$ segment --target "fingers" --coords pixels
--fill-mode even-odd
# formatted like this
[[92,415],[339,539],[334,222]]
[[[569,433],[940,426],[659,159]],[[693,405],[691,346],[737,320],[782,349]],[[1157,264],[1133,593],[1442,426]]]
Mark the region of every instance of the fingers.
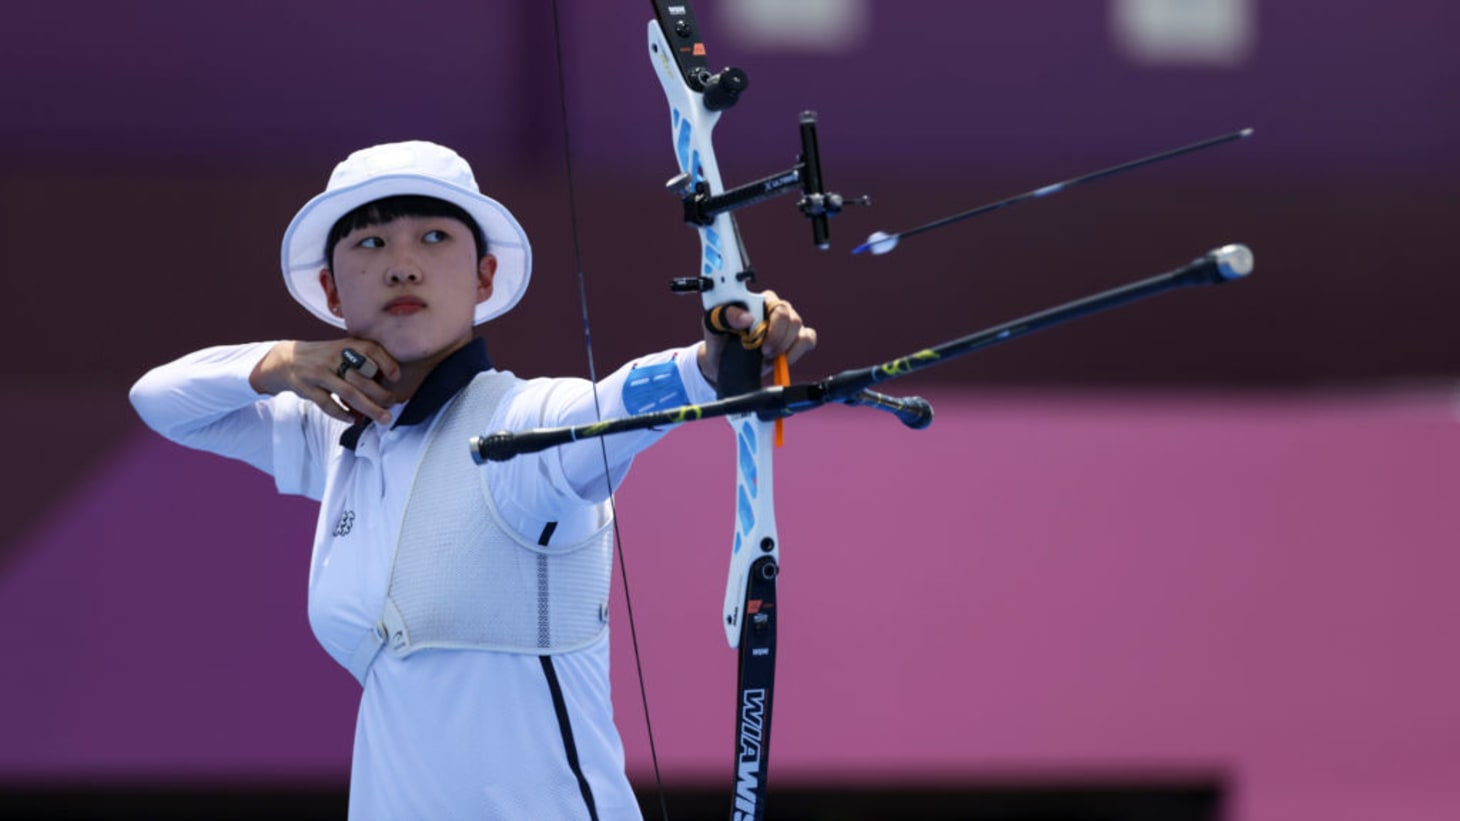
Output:
[[[400,401],[389,387],[401,376],[400,364],[377,344],[364,339],[348,338],[317,342],[290,341],[276,346],[266,355],[250,378],[250,383],[260,392],[273,393],[289,390],[312,402],[332,418],[353,422],[358,414],[386,424],[391,418],[387,409]],[[372,372],[376,378],[366,378]]]
[[331,391],[348,407],[383,424],[389,424],[391,417],[388,408],[396,402],[395,397],[384,387],[376,381],[365,378],[360,370],[348,369],[343,377],[335,376],[339,384]]
[[803,328],[797,336],[794,342],[784,351],[788,363],[794,363],[808,353],[814,350],[817,344],[817,334],[814,328]]
[[739,331],[748,330],[756,324],[756,318],[748,311],[739,305],[733,304],[723,305],[723,311],[719,316],[730,331]]
[[338,403],[330,392],[321,388],[309,390],[302,390],[298,393],[304,398],[315,403],[328,415],[336,419],[352,424],[356,419],[352,412]]
[[399,401],[384,383],[399,377],[399,365],[384,350],[374,343],[363,340],[344,340],[349,343],[338,349],[338,364],[334,366],[333,383],[326,378],[328,390],[349,408],[383,424],[389,423],[391,417],[388,408]]
[[350,347],[346,347],[341,350],[342,361],[336,370],[336,374],[343,378],[350,369],[356,370],[367,380],[375,379],[379,374],[380,370],[373,360]]
[[[748,348],[757,347],[767,362],[765,373],[769,374],[772,360],[784,354],[789,362],[794,362],[817,347],[817,335],[814,329],[807,327],[799,314],[791,303],[780,299],[774,291],[763,291],[765,315],[763,321],[751,312],[737,305],[724,305],[712,312],[709,323],[712,327],[742,332],[740,342]],[[707,330],[700,360],[701,369],[710,383],[715,384],[714,363],[719,362],[719,353],[725,343],[723,332]]]
[[802,318],[791,303],[780,299],[771,291],[764,291],[767,313],[765,338],[761,346],[762,355],[768,359],[785,354],[789,362],[794,362],[816,347],[817,337],[815,330],[806,326]]
[[399,380],[401,373],[399,364],[383,347],[369,340],[357,339],[347,339],[342,341],[344,345],[337,344],[335,359],[337,367],[349,364],[351,368],[360,372],[366,380],[374,380],[386,383],[391,383]]

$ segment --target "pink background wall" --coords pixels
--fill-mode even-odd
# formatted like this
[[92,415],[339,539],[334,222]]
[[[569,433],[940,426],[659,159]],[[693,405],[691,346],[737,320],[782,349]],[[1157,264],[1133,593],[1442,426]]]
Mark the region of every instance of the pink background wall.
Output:
[[[836,408],[792,420],[776,477],[783,548],[781,656],[773,748],[776,783],[935,784],[1225,778],[1232,821],[1460,818],[1460,665],[1453,634],[1460,617],[1455,491],[1460,485],[1460,407],[1451,393],[1234,396],[930,391],[939,416],[927,432],[908,432],[883,415]],[[311,504],[277,497],[261,474],[133,432],[60,514],[46,519],[25,538],[0,582],[0,637],[6,646],[0,776],[6,782],[339,780],[346,775],[356,685],[312,644],[303,615]],[[717,621],[730,527],[728,431],[718,421],[682,430],[639,462],[619,506],[660,759],[669,782],[727,780],[734,663]],[[651,777],[623,612],[615,617],[617,714],[636,779]]]

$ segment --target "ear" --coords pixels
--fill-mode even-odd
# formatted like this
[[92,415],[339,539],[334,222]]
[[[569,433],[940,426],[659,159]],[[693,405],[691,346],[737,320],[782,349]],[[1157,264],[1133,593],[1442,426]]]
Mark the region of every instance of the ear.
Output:
[[493,282],[497,265],[497,258],[492,254],[488,253],[482,257],[479,263],[478,272],[477,303],[479,304],[489,299],[493,292]]
[[327,267],[322,269],[319,274],[320,285],[325,292],[328,310],[336,316],[341,316],[341,306],[338,291],[331,269]]

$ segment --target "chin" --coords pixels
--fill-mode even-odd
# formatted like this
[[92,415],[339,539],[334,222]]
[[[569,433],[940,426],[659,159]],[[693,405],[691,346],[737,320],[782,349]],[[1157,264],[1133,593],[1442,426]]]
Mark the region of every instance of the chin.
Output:
[[447,349],[450,345],[384,344],[386,349],[397,362],[404,365],[431,359]]
[[398,363],[404,364],[418,362],[438,357],[450,350],[460,347],[470,338],[455,337],[447,338],[423,338],[415,336],[395,336],[397,337],[378,340]]

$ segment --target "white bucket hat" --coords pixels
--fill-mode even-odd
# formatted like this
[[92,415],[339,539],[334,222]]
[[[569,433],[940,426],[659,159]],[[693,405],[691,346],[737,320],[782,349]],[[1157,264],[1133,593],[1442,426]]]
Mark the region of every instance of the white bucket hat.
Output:
[[491,297],[476,306],[474,324],[480,324],[505,313],[516,305],[527,289],[531,271],[531,248],[525,232],[510,212],[500,203],[482,194],[468,163],[454,151],[431,142],[411,141],[378,145],[354,152],[335,168],[324,192],[310,200],[294,217],[284,235],[281,254],[284,279],[292,297],[322,321],[344,329],[344,319],[331,313],[318,278],[321,270],[328,266],[324,247],[329,231],[340,218],[361,205],[391,196],[416,195],[437,198],[460,207],[475,220],[486,238],[488,252],[498,259]]

